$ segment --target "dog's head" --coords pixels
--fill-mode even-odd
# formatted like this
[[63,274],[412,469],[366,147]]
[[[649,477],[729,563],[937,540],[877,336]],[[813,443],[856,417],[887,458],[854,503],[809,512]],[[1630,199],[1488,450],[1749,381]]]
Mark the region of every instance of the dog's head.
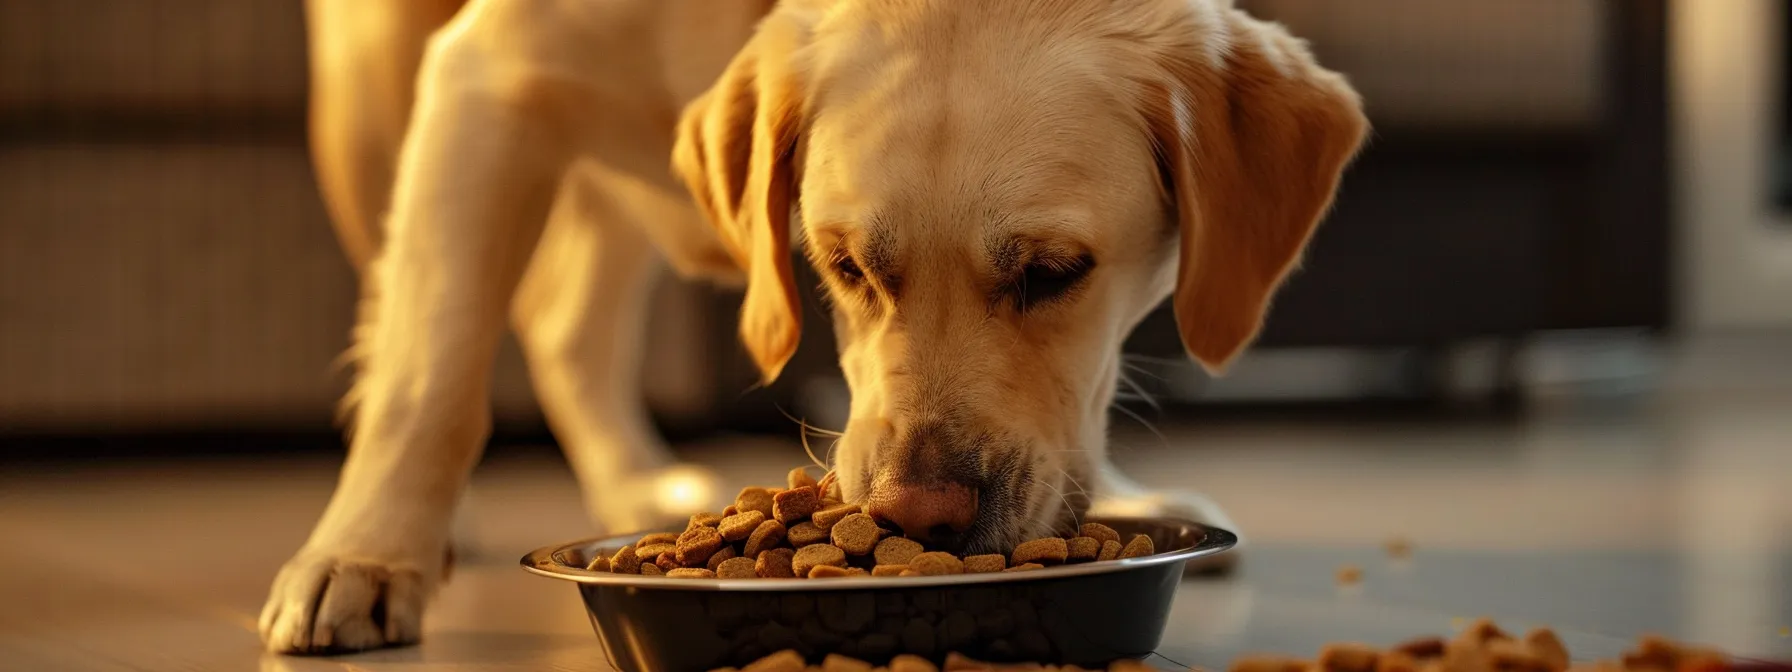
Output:
[[686,108],[673,163],[749,276],[739,335],[769,381],[797,349],[801,313],[791,263],[792,213],[799,218],[801,247],[822,278],[833,309],[842,367],[852,391],[851,418],[834,454],[845,496],[914,533],[971,551],[989,551],[1062,525],[1086,507],[1095,459],[1105,448],[1106,419],[1120,367],[1121,340],[1154,306],[1172,293],[1182,342],[1205,367],[1220,370],[1255,337],[1273,293],[1298,258],[1367,129],[1358,99],[1343,78],[1316,65],[1303,43],[1216,0],[783,1],[708,92]]

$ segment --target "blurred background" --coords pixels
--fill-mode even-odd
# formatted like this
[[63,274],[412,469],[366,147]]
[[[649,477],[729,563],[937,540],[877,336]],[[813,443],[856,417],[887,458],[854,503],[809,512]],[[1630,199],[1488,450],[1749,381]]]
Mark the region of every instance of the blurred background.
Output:
[[[1136,386],[1113,429],[1120,462],[1152,485],[1198,486],[1228,504],[1274,567],[1329,570],[1330,557],[1285,549],[1372,547],[1393,531],[1460,552],[1505,552],[1504,542],[1585,562],[1581,577],[1505,587],[1536,599],[1508,610],[1538,618],[1561,616],[1617,637],[1644,628],[1691,634],[1753,652],[1792,654],[1792,496],[1792,231],[1792,9],[1779,0],[1237,0],[1310,40],[1322,63],[1347,74],[1366,100],[1376,136],[1350,173],[1300,272],[1281,295],[1260,344],[1222,380],[1186,363],[1166,312],[1149,319],[1127,344]],[[124,504],[239,528],[156,492],[195,480],[302,490],[291,497],[229,491],[275,539],[228,592],[230,608],[252,614],[267,579],[316,517],[343,449],[333,415],[347,376],[332,364],[346,347],[356,295],[353,275],[323,214],[306,151],[307,58],[302,0],[0,0],[0,513],[0,532],[115,531]],[[694,459],[753,465],[730,447],[752,441],[778,447],[760,468],[794,463],[795,417],[837,428],[846,410],[826,319],[813,300],[803,347],[778,384],[762,390],[733,334],[738,296],[669,279],[659,292],[646,393],[661,427]],[[520,355],[507,345],[496,378],[494,455],[553,455]],[[522,457],[527,469],[495,472],[490,489],[579,518],[563,467]],[[170,564],[206,545],[209,533],[151,525]],[[501,561],[555,538],[510,536],[492,515]],[[39,545],[40,558],[76,558],[80,541]],[[1605,586],[1596,597],[1565,597],[1560,585]],[[1615,566],[1637,571],[1631,583],[1598,584]],[[1470,607],[1407,596],[1442,613]]]

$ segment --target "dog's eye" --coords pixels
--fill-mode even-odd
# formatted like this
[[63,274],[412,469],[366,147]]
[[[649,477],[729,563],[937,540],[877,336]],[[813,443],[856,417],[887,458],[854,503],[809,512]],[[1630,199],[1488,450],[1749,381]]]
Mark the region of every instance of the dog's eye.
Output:
[[1025,266],[1015,289],[1017,305],[1022,311],[1063,298],[1077,288],[1093,266],[1093,260],[1086,256],[1065,260],[1052,260],[1036,261]]
[[835,258],[833,262],[834,269],[843,278],[851,282],[858,282],[864,279],[864,272],[850,256],[842,255]]

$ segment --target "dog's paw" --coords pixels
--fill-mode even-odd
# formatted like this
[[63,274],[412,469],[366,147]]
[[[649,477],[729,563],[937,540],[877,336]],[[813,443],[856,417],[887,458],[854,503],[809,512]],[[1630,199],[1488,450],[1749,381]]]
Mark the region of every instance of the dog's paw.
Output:
[[260,632],[266,649],[274,653],[313,654],[348,652],[416,643],[420,639],[422,613],[433,586],[430,572],[398,564],[303,552],[283,566],[260,617]]

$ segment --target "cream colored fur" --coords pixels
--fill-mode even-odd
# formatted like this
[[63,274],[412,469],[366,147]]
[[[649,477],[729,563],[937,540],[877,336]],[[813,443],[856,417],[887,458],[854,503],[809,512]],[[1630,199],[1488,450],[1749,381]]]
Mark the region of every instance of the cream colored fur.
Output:
[[[1190,516],[1229,526],[1219,509],[1197,494],[1145,492],[1108,465],[1104,440],[1124,336],[1155,305],[1173,293],[1183,340],[1195,357],[1217,371],[1253,338],[1271,297],[1329,203],[1339,175],[1366,132],[1356,95],[1282,30],[1236,13],[1224,0],[786,0],[779,4],[698,0],[472,0],[456,12],[452,0],[310,0],[316,92],[313,144],[323,191],[351,259],[365,260],[350,452],[336,492],[310,539],[277,577],[260,625],[270,651],[352,650],[417,641],[426,602],[442,579],[451,518],[488,430],[487,379],[503,330],[519,334],[550,424],[566,449],[596,522],[615,532],[654,524],[685,512],[656,489],[671,479],[704,477],[673,465],[641,408],[638,363],[649,286],[662,261],[682,274],[745,283],[741,337],[770,380],[796,348],[800,321],[789,251],[800,247],[826,279],[853,404],[836,460],[848,498],[869,502],[922,470],[920,452],[968,473],[1021,464],[988,479],[975,545],[993,548],[1073,521],[1086,510]],[[1080,260],[1093,261],[1058,299],[1027,305],[1013,288],[1018,277]]]

